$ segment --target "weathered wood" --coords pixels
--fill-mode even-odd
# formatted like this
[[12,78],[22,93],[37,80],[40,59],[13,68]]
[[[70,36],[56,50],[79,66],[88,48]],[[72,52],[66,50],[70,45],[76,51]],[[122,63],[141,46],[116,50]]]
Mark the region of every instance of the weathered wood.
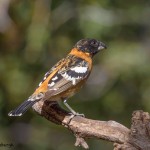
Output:
[[76,146],[81,146],[86,149],[89,149],[88,145],[85,140],[87,138],[92,138],[101,139],[113,142],[114,144],[114,150],[150,150],[150,117],[149,113],[144,112],[140,110],[141,111],[134,111],[132,115],[132,122],[131,129],[129,129],[121,124],[114,121],[102,121],[94,120],[86,118],[80,116],[76,116],[72,118],[72,115],[68,112],[64,110],[59,106],[57,102],[52,102],[46,101],[44,102],[40,101],[33,106],[33,109],[40,115],[44,117],[48,120],[57,124],[62,125],[67,128],[75,135],[76,139],[75,147]]

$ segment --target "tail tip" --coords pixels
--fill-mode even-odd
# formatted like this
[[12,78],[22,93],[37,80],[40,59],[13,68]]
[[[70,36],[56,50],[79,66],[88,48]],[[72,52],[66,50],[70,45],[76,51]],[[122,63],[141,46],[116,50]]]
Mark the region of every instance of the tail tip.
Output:
[[10,111],[12,112],[8,113],[8,116],[22,116],[22,113],[17,114],[17,113]]

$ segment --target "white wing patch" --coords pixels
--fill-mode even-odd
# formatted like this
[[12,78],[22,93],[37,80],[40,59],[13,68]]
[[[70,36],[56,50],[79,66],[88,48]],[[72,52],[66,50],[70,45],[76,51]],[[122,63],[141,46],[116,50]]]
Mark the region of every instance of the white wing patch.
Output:
[[70,70],[72,71],[72,75],[68,75],[66,71],[64,74],[60,74],[67,80],[72,81],[72,84],[75,85],[76,84],[76,80],[80,79],[81,78],[83,77],[79,75],[82,74],[83,74],[87,72],[88,68],[86,67],[76,66],[78,67],[71,68]]
[[53,79],[52,77],[52,81],[54,81],[58,79],[58,77],[56,75]]
[[55,81],[59,78],[56,76],[51,79],[53,81],[49,83],[48,86],[49,87],[51,87],[55,85]]
[[75,85],[76,83],[76,79],[79,79],[81,77],[77,77],[77,78],[69,76],[67,73],[62,74],[62,76],[67,80],[72,81],[72,84]]
[[71,70],[76,72],[77,73],[85,73],[86,72],[88,68],[86,67],[76,66],[78,67],[71,68]]
[[43,82],[45,81],[50,73],[51,72],[47,72],[44,76],[43,80],[39,83],[38,87],[40,87]]
[[47,78],[48,77],[44,76],[43,80],[46,80]]
[[55,82],[50,82],[52,83],[48,84],[48,87],[50,87],[54,86]]
[[40,82],[39,85],[40,87],[43,82]]

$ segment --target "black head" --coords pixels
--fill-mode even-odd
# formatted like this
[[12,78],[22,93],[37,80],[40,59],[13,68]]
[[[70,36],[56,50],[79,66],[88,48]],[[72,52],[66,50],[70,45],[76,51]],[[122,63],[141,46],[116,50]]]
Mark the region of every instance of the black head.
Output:
[[93,56],[101,50],[104,49],[106,49],[106,45],[103,43],[95,39],[80,39],[82,40],[78,41],[74,47],[78,49],[80,51],[84,51],[82,52],[88,53],[92,56]]

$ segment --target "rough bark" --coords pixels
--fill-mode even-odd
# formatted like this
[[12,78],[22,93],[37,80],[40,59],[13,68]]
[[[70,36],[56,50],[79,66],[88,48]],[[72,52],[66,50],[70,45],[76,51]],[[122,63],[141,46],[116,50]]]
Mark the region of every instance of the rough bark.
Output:
[[73,117],[70,113],[64,110],[59,106],[57,102],[51,102],[47,101],[43,102],[40,101],[33,106],[33,109],[40,115],[44,117],[48,120],[60,125],[62,125],[67,128],[75,135],[76,139],[75,146],[81,146],[86,149],[89,149],[88,145],[85,140],[88,138],[93,138],[106,140],[114,143],[114,150],[150,150],[150,117],[149,113],[145,112],[141,111],[143,110],[134,111],[132,115],[131,129],[129,129],[121,124],[114,121],[102,121],[94,120],[82,117],[83,116],[77,116]]

